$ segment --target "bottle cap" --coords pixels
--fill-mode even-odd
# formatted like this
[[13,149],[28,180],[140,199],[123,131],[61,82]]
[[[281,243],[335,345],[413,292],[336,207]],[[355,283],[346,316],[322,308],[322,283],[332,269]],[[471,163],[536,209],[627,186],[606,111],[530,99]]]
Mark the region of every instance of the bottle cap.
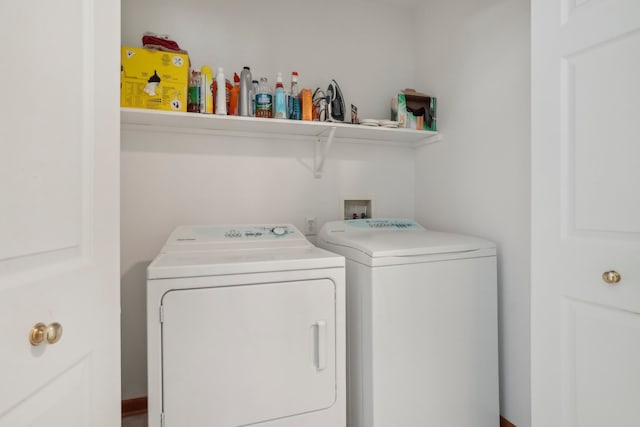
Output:
[[239,83],[240,82],[240,78],[237,73],[234,72],[234,81],[235,83]]
[[282,83],[282,74],[283,73],[279,72],[277,74],[277,79],[276,81],[280,83]]
[[212,76],[212,71],[211,67],[207,66],[208,65],[203,65],[201,68],[201,74],[204,75],[208,77]]

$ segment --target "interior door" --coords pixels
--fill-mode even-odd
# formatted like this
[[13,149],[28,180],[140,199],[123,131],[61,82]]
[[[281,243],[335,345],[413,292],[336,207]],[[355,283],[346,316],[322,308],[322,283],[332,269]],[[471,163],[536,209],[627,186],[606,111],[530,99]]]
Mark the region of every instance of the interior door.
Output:
[[588,427],[640,425],[640,266],[640,145],[638,141],[640,130],[640,3],[636,0],[532,0],[532,413],[533,425],[537,427],[570,426]]
[[334,283],[328,279],[311,280],[169,291],[162,298],[162,364],[163,412],[166,426],[211,425],[222,427],[243,426],[330,408],[336,402],[336,292]]
[[62,0],[39,2],[6,1],[0,2],[0,38],[4,41],[0,61],[2,96],[0,107],[0,314],[2,328],[0,357],[0,426],[112,427],[120,424],[119,283],[119,132],[118,83],[120,6],[118,0]]

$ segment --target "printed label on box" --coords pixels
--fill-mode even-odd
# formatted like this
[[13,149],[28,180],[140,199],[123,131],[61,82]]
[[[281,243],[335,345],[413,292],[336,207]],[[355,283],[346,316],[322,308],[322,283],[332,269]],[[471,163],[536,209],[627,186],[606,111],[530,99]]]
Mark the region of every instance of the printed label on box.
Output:
[[129,47],[122,47],[121,63],[121,107],[128,107],[154,109],[172,111],[186,111],[186,101],[188,89],[189,65],[189,60],[187,55],[177,53]]

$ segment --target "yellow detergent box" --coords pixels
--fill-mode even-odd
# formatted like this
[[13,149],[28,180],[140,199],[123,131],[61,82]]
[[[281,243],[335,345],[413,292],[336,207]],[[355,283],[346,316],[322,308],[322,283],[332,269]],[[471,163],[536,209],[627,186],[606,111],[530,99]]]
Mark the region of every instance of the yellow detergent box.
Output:
[[121,107],[127,107],[186,112],[189,75],[189,55],[163,51],[123,46],[121,50]]

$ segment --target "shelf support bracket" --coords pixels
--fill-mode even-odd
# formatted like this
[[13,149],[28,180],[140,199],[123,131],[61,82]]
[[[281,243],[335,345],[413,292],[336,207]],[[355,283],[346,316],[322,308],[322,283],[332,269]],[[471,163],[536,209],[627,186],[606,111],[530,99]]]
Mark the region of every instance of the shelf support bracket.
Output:
[[321,137],[318,137],[315,144],[314,169],[314,178],[321,178],[326,157],[330,149],[333,142],[336,130],[336,126],[332,126],[330,130],[327,140],[323,143]]
[[441,134],[435,134],[437,135],[432,135],[423,139],[423,140],[416,144],[416,147],[420,147],[435,143],[436,142],[443,140],[443,135]]

